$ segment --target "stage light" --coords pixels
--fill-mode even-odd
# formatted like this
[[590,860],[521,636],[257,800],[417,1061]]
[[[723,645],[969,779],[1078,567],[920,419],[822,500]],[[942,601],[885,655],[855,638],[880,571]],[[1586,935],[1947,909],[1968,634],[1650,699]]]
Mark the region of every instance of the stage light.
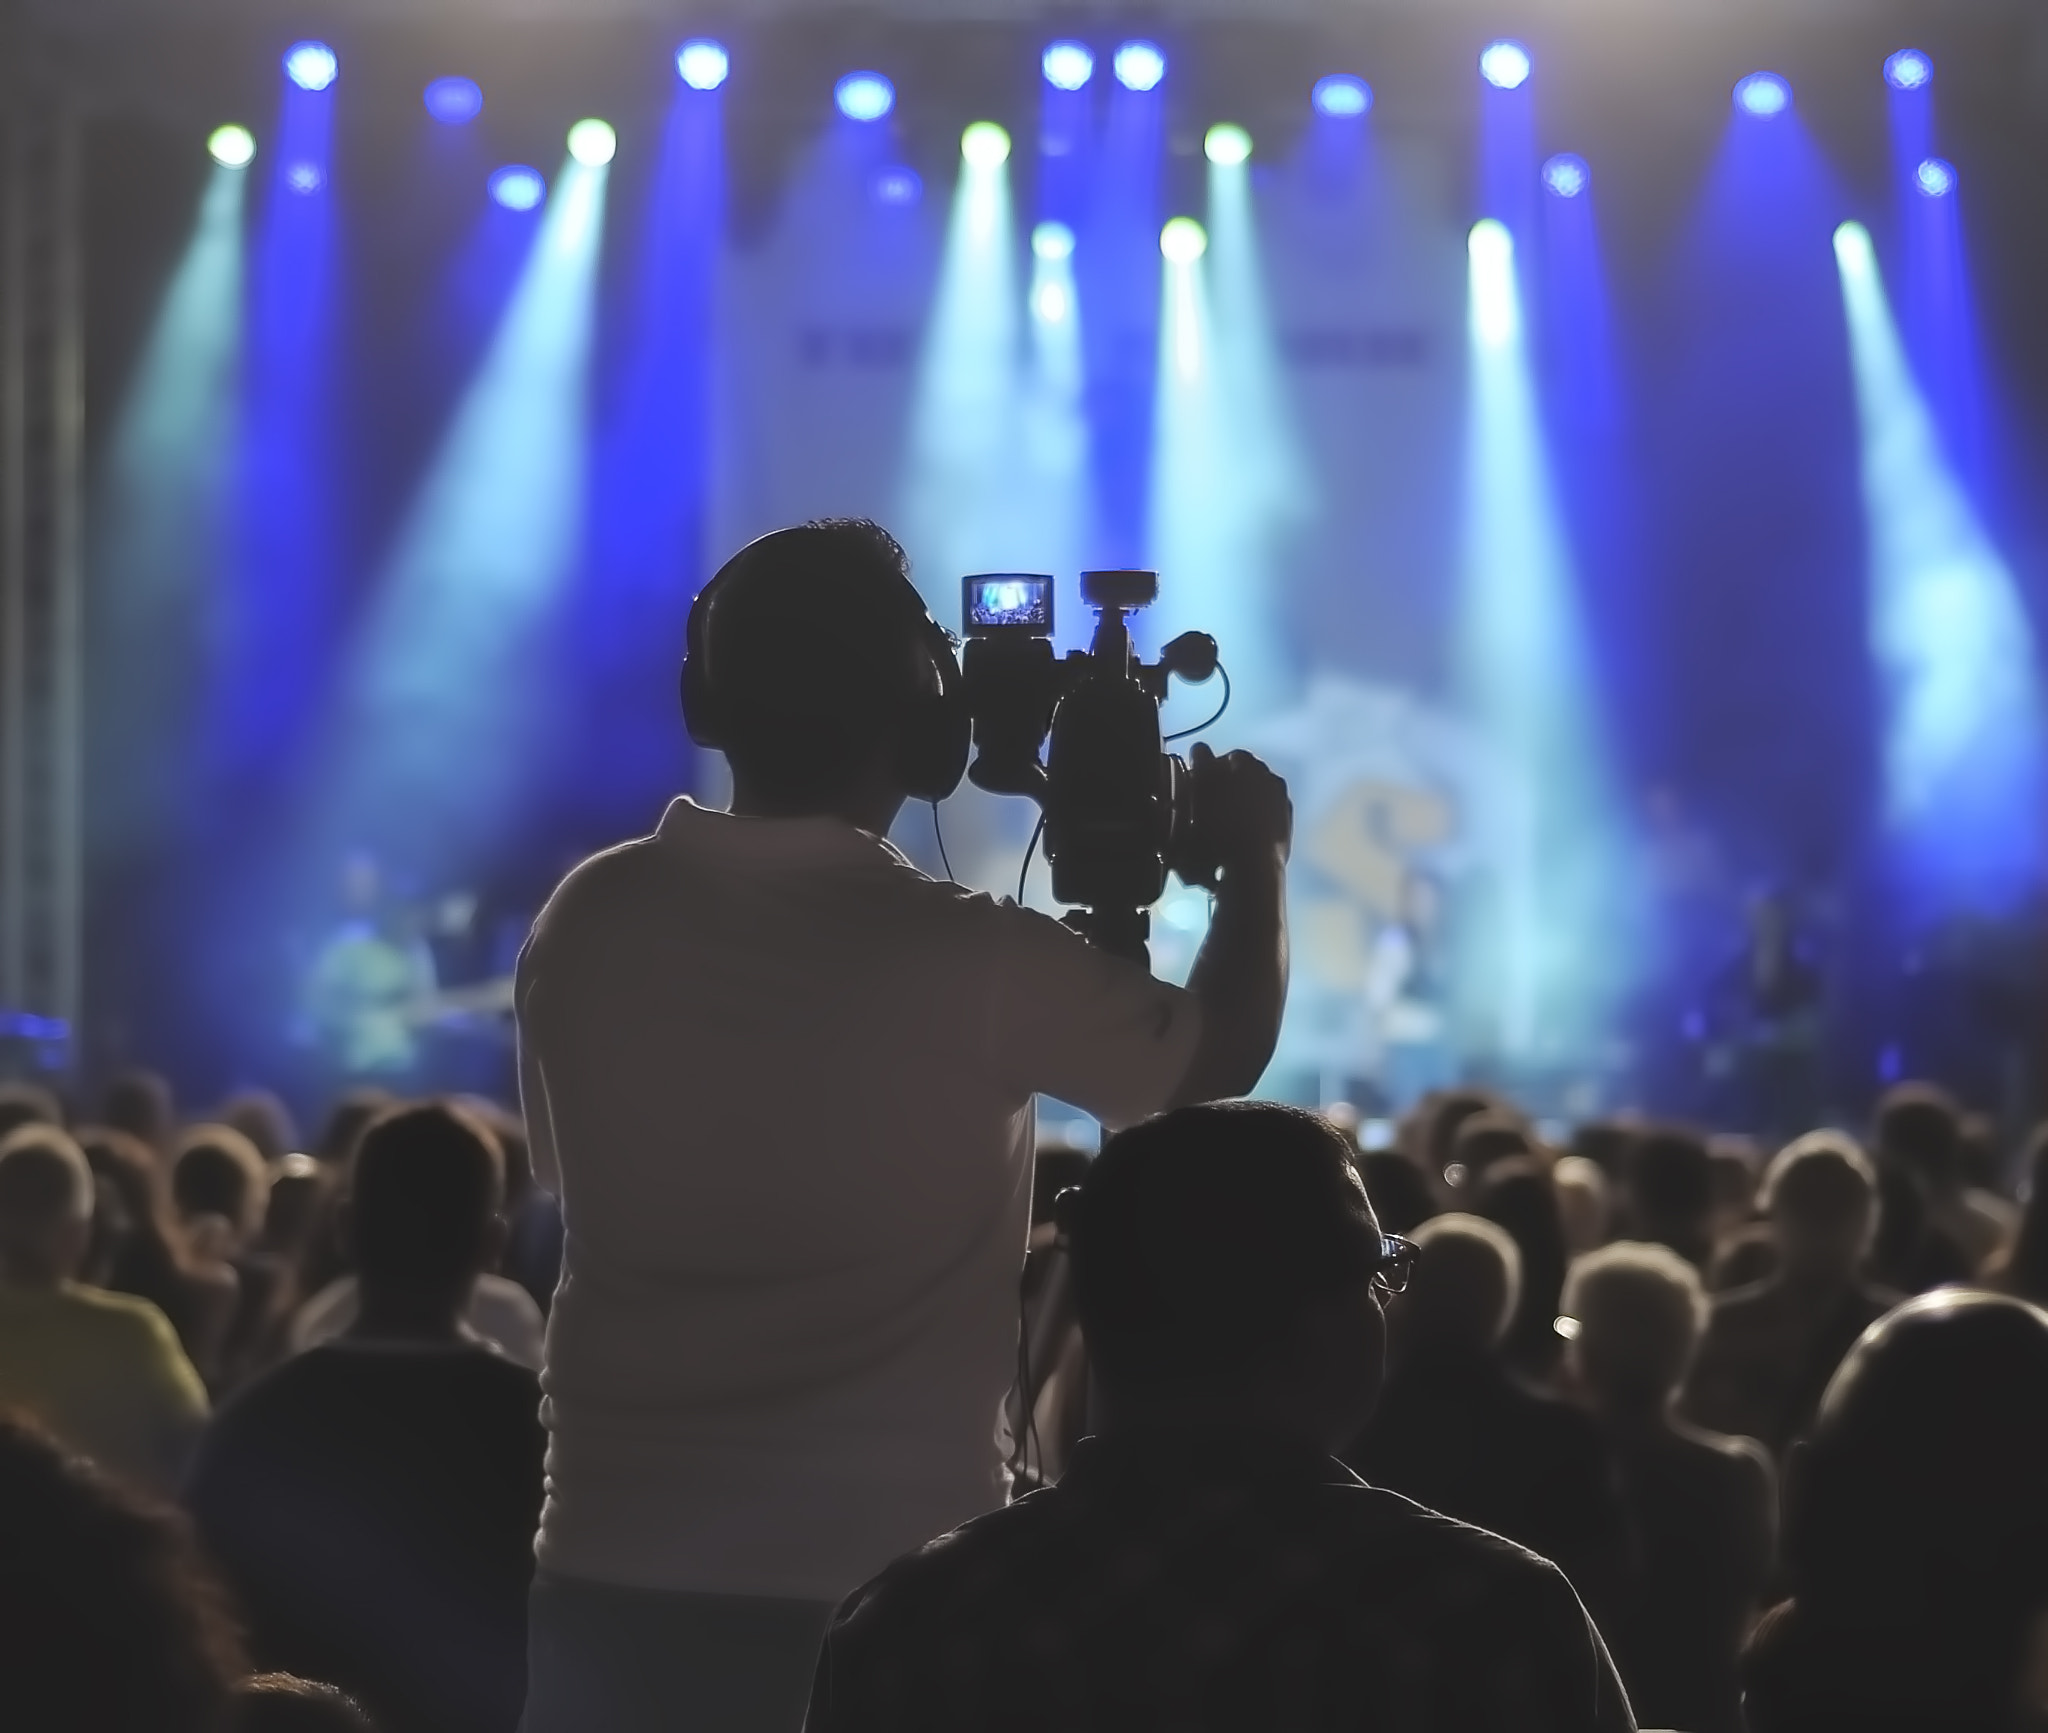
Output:
[[425,105],[432,118],[445,125],[462,125],[475,118],[483,108],[483,94],[479,85],[468,77],[446,76],[434,80],[427,85],[424,94]]
[[1208,238],[1203,226],[1193,218],[1183,216],[1171,219],[1163,226],[1160,237],[1160,251],[1171,264],[1190,265],[1201,258],[1207,248]]
[[252,133],[245,127],[229,123],[218,128],[208,138],[208,150],[214,161],[224,167],[238,169],[246,167],[253,159],[256,152],[256,145]]
[[325,185],[325,176],[318,164],[302,161],[291,165],[286,173],[286,183],[290,190],[296,194],[307,195],[318,192]]
[[903,207],[916,204],[922,196],[922,181],[912,169],[898,166],[886,169],[876,175],[871,184],[871,194],[880,204]]
[[895,104],[895,90],[890,81],[878,72],[860,71],[843,76],[835,87],[835,102],[840,112],[852,121],[875,122],[889,114]]
[[1771,118],[1783,112],[1790,106],[1792,98],[1791,88],[1785,79],[1773,72],[1756,72],[1740,80],[1734,88],[1734,99],[1737,106],[1749,115],[1760,118]]
[[1482,51],[1479,62],[1481,74],[1488,83],[1503,90],[1517,89],[1527,82],[1533,70],[1533,63],[1528,49],[1518,41],[1503,39],[1490,44]]
[[1923,88],[1929,84],[1933,76],[1933,67],[1930,58],[1922,52],[1914,49],[1905,49],[1891,55],[1885,62],[1884,71],[1886,81],[1897,91],[1910,91]]
[[1921,193],[1931,198],[1945,197],[1953,191],[1956,183],[1956,174],[1952,165],[1942,159],[1930,158],[1920,162],[1915,171],[1915,183]]
[[1072,291],[1066,284],[1056,281],[1049,281],[1039,285],[1032,294],[1032,309],[1035,317],[1047,323],[1059,323],[1065,320],[1071,311]]
[[1045,80],[1059,90],[1077,91],[1089,84],[1094,68],[1094,55],[1084,43],[1072,40],[1059,40],[1049,45],[1042,56],[1042,69]]
[[1075,249],[1076,239],[1074,232],[1068,225],[1054,221],[1046,221],[1038,224],[1032,232],[1031,243],[1034,256],[1042,260],[1057,261],[1071,257]]
[[1149,91],[1157,87],[1163,79],[1166,69],[1166,57],[1157,44],[1147,40],[1138,39],[1125,42],[1119,47],[1114,57],[1113,66],[1116,78],[1125,88],[1139,92]]
[[567,136],[567,150],[576,162],[587,167],[601,167],[612,161],[616,151],[616,133],[611,125],[601,119],[587,118],[573,125]]
[[1551,158],[1543,165],[1542,176],[1545,184],[1552,193],[1563,198],[1575,198],[1584,193],[1590,183],[1590,171],[1583,159],[1574,154],[1562,153]]
[[1475,224],[1468,237],[1470,268],[1470,326],[1475,345],[1484,348],[1502,348],[1514,342],[1520,335],[1519,289],[1516,282],[1513,241],[1509,229],[1491,217]]
[[1008,132],[998,124],[988,121],[977,121],[966,127],[961,135],[961,154],[966,163],[975,168],[994,169],[1007,161],[1011,150],[1011,141]]
[[1371,88],[1361,78],[1344,74],[1332,74],[1318,80],[1312,89],[1312,103],[1317,112],[1331,118],[1355,118],[1368,113],[1373,100]]
[[676,54],[677,73],[686,85],[700,91],[712,91],[723,85],[730,71],[730,57],[725,47],[717,41],[709,39],[694,39],[683,43]]
[[1252,140],[1243,127],[1228,123],[1221,123],[1211,127],[1205,136],[1204,151],[1209,161],[1223,167],[1239,166],[1246,162],[1252,153]]
[[521,212],[533,210],[542,202],[546,191],[545,181],[537,170],[523,165],[511,165],[500,169],[491,176],[489,183],[490,197],[504,209]]
[[338,59],[333,49],[323,42],[310,40],[300,42],[288,50],[283,59],[284,69],[294,84],[307,91],[322,91],[332,85],[338,74]]

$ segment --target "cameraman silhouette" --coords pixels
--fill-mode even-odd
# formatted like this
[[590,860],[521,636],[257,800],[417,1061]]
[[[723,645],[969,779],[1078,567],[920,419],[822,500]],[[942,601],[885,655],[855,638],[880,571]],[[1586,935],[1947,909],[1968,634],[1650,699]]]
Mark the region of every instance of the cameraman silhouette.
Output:
[[561,1198],[567,1239],[543,1373],[550,1487],[537,1545],[526,1733],[690,1726],[797,1733],[822,1632],[836,1602],[898,1554],[1001,1504],[1008,1489],[997,1425],[1017,1356],[1017,1288],[1030,1218],[1035,1093],[1053,1094],[1115,1125],[1254,1088],[1275,1047],[1285,992],[1284,876],[1293,820],[1285,784],[1254,757],[1197,752],[1193,773],[1222,868],[1211,929],[1185,991],[1091,945],[1051,917],[926,877],[884,840],[906,799],[941,800],[961,779],[970,730],[952,643],[925,611],[897,542],[872,522],[831,520],[773,533],[743,548],[709,583],[692,612],[682,700],[693,739],[726,751],[735,789],[729,813],[675,800],[655,832],[576,867],[540,915],[518,969],[522,1084],[537,1176]]

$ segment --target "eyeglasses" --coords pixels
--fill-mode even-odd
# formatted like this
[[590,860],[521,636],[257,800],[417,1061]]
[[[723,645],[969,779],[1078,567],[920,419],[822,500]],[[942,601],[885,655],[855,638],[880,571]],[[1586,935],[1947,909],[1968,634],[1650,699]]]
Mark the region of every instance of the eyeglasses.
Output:
[[1381,1236],[1379,1253],[1370,1274],[1371,1283],[1382,1293],[1390,1296],[1403,1293],[1409,1284],[1421,1248],[1404,1237],[1389,1234]]

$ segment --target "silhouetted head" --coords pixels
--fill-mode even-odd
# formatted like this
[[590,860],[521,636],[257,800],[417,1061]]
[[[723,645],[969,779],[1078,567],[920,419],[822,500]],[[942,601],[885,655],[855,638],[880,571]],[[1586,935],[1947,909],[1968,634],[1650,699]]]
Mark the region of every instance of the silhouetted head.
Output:
[[1422,1254],[1398,1315],[1399,1344],[1404,1357],[1449,1353],[1461,1355],[1489,1354],[1499,1345],[1518,1307],[1522,1280],[1521,1256],[1511,1236],[1495,1223],[1467,1213],[1438,1215],[1420,1226],[1413,1237]]
[[1760,1630],[1747,1665],[1752,1725],[1762,1733],[1815,1727],[1989,1733],[2038,1724],[2014,1713],[2028,1659],[2048,1616],[2048,1314],[2014,1299],[1951,1289],[1910,1301],[1869,1328],[1832,1380],[1811,1433],[1788,1462],[1783,1562],[1793,1599]]
[[1963,1141],[1962,1113],[1953,1097],[1934,1084],[1911,1082],[1895,1086],[1880,1099],[1874,1119],[1874,1140],[1879,1161],[1896,1162],[1916,1175],[1924,1184],[1937,1191],[1960,1181]]
[[1632,1146],[1623,1169],[1626,1226],[1635,1237],[1665,1244],[1699,1266],[1711,1258],[1714,1187],[1711,1158],[1704,1137],[1682,1126],[1661,1126],[1645,1132]]
[[1449,1166],[1459,1173],[1458,1184],[1469,1190],[1479,1187],[1487,1170],[1497,1163],[1515,1160],[1542,1161],[1543,1149],[1533,1131],[1519,1114],[1503,1109],[1492,1109],[1463,1119],[1452,1141]]
[[155,1072],[135,1068],[118,1074],[108,1085],[103,1095],[100,1122],[135,1136],[160,1153],[168,1151],[178,1118],[169,1081]]
[[1696,1267],[1665,1246],[1649,1242],[1618,1241],[1587,1254],[1573,1263],[1565,1284],[1561,1310],[1574,1326],[1569,1350],[1573,1368],[1584,1385],[1604,1407],[1629,1412],[1653,1412],[1665,1408],[1685,1378],[1709,1317],[1709,1302]]
[[1389,1269],[1379,1228],[1343,1136],[1318,1115],[1270,1103],[1232,1102],[1181,1108],[1111,1137],[1080,1187],[1063,1199],[1058,1217],[1069,1243],[1079,1315],[1106,1413],[1204,1410],[1209,1426],[1285,1429],[1335,1451],[1361,1430],[1380,1388],[1385,1352],[1384,1319],[1376,1283]]
[[1548,1167],[1533,1157],[1517,1157],[1493,1163],[1483,1171],[1472,1206],[1473,1212],[1503,1228],[1515,1242],[1520,1260],[1520,1283],[1515,1311],[1502,1346],[1510,1362],[1527,1374],[1542,1376],[1554,1367],[1563,1345],[1555,1330],[1569,1256],[1560,1201]]
[[250,1677],[238,1687],[231,1733],[378,1733],[377,1724],[355,1699],[333,1686],[281,1673],[268,1673]]
[[232,1127],[248,1139],[266,1163],[275,1163],[288,1153],[300,1148],[296,1124],[288,1107],[276,1094],[264,1089],[245,1089],[238,1092],[225,1103],[217,1116],[218,1122]]
[[235,1683],[247,1670],[222,1587],[207,1567],[183,1515],[140,1499],[21,1422],[0,1417],[0,1726],[44,1733],[221,1733],[227,1722]]
[[253,1237],[263,1224],[269,1189],[269,1171],[257,1147],[242,1133],[225,1124],[204,1124],[188,1128],[179,1136],[171,1170],[171,1194],[180,1219],[189,1224],[202,1217],[218,1218],[229,1225],[237,1246]]
[[348,1091],[338,1098],[330,1109],[312,1153],[324,1163],[343,1167],[352,1159],[361,1136],[371,1122],[396,1105],[396,1098],[388,1091],[374,1087],[363,1087]]
[[28,1124],[0,1139],[0,1275],[11,1281],[37,1286],[68,1279],[77,1273],[89,1244],[95,1197],[94,1176],[81,1149],[67,1132],[50,1125]]
[[62,1126],[64,1118],[62,1106],[55,1094],[37,1085],[25,1083],[0,1083],[0,1139],[24,1124],[39,1123]]
[[503,1158],[488,1131],[460,1109],[437,1103],[397,1109],[372,1124],[362,1139],[353,1164],[349,1203],[349,1242],[361,1286],[365,1324],[395,1313],[425,1324],[453,1321],[463,1310],[476,1276],[494,1262],[502,1245]]
[[1552,1174],[1567,1244],[1572,1254],[1587,1252],[1606,1242],[1612,1213],[1611,1190],[1605,1170],[1588,1157],[1574,1154],[1560,1158]]
[[1777,1154],[1764,1175],[1759,1199],[1770,1221],[1783,1272],[1792,1279],[1843,1282],[1854,1279],[1868,1253],[1876,1223],[1876,1175],[1855,1141],[1839,1131],[1817,1131],[1795,1141]]
[[705,736],[707,717],[733,771],[736,797],[755,809],[795,815],[830,812],[863,793],[892,790],[898,803],[909,790],[897,763],[914,711],[941,691],[941,673],[934,660],[934,627],[910,578],[908,557],[890,533],[867,519],[812,522],[757,538],[728,560],[707,587],[684,675],[684,707],[694,733]]
[[2019,1232],[2001,1273],[2001,1285],[2006,1291],[2039,1303],[2048,1302],[2048,1123],[2037,1128],[2028,1142],[2025,1157],[2028,1175],[2027,1203]]
[[1357,1164],[1378,1221],[1386,1232],[1405,1235],[1435,1214],[1440,1206],[1429,1177],[1410,1157],[1393,1150],[1376,1150],[1357,1157]]

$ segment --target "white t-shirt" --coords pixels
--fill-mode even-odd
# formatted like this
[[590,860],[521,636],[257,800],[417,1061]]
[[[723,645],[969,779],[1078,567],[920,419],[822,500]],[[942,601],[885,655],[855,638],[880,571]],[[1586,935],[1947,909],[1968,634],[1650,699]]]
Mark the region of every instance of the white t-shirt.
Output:
[[543,1376],[549,1483],[537,1551],[544,1568],[585,1580],[662,1589],[836,1601],[895,1557],[1003,1500],[998,1417],[1015,1365],[1019,1278],[1028,1228],[1035,1092],[1050,1093],[1120,1125],[1161,1109],[1185,1076],[1200,1030],[1193,997],[1089,946],[1049,917],[927,878],[885,842],[832,819],[740,819],[676,800],[656,833],[583,862],[542,911],[519,967],[522,1089],[537,1178],[561,1199],[566,1239]]

